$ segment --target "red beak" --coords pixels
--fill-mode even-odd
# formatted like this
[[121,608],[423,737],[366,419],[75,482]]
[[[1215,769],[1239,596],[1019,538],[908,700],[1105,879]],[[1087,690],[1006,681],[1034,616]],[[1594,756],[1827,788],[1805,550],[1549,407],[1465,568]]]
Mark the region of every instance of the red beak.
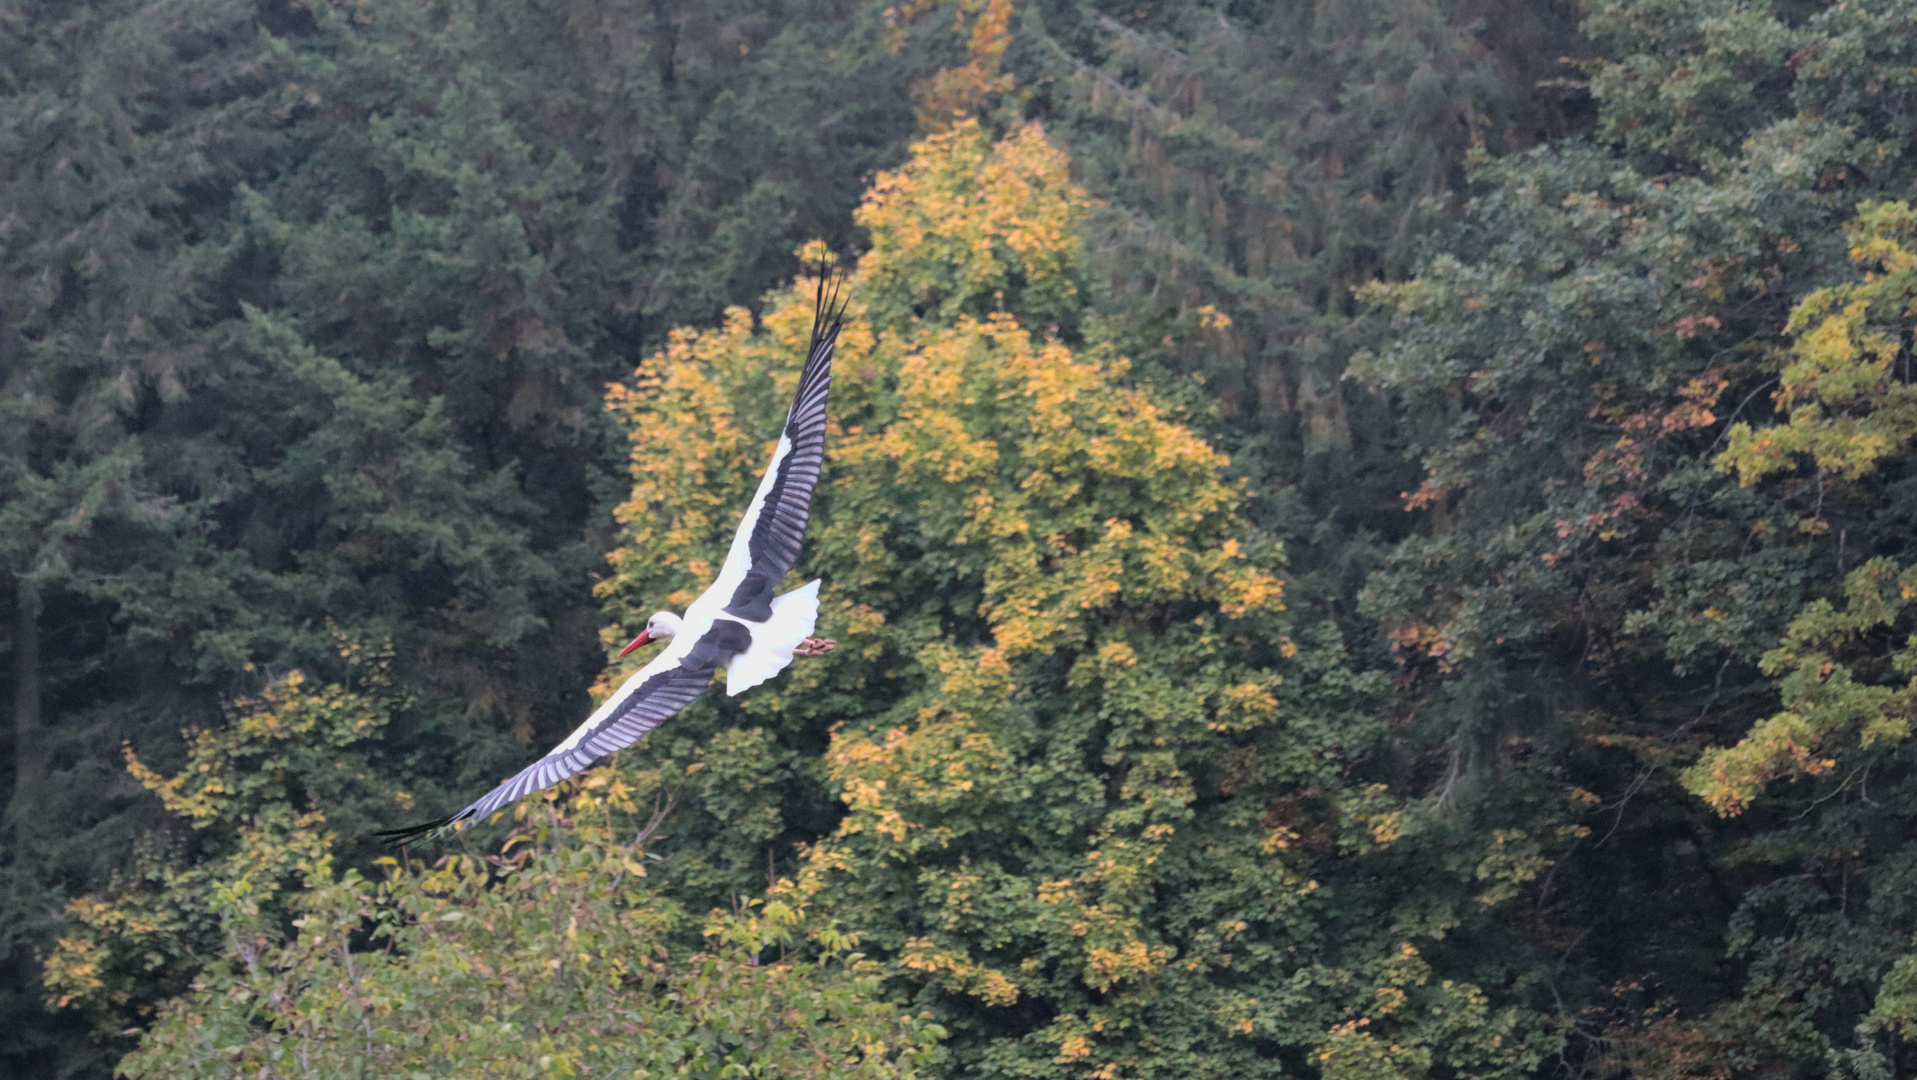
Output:
[[618,654],[621,659],[652,640],[652,635],[648,632],[642,632]]

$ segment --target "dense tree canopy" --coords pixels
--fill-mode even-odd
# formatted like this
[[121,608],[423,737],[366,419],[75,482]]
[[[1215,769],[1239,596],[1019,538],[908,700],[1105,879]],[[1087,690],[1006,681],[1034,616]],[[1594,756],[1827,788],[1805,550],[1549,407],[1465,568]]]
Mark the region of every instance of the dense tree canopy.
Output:
[[1455,240],[1413,280],[1368,291],[1396,312],[1396,339],[1355,368],[1361,377],[1397,393],[1428,474],[1405,502],[1429,527],[1397,547],[1365,596],[1404,662],[1424,738],[1450,752],[1466,801],[1507,798],[1513,771],[1615,810],[1604,841],[1561,852],[1567,922],[1594,931],[1583,1008],[1643,1033],[1650,1054],[1689,1052],[1761,1072],[1839,1064],[1867,1076],[1898,1072],[1909,990],[1886,978],[1917,926],[1901,876],[1910,856],[1898,624],[1909,535],[1901,412],[1909,353],[1908,209],[1883,197],[1907,191],[1912,169],[1909,94],[1915,9],[1899,3],[1668,6],[1594,3],[1586,26],[1604,53],[1586,67],[1602,106],[1598,137],[1491,164]]
[[[0,7],[0,670],[10,714],[0,855],[0,1069],[28,1075],[747,1075],[1093,1077],[1905,1076],[1917,1027],[1916,778],[1906,760],[1917,693],[1911,362],[1917,319],[1917,5],[1908,0],[1154,2],[513,0],[19,0]],[[821,631],[840,647],[735,700],[711,694],[613,763],[439,849],[383,858],[369,831],[454,807],[549,745],[645,655],[610,657],[647,616],[704,588],[757,479],[798,368],[822,265],[848,284],[824,481],[794,585],[823,578]]]
[[[0,541],[10,697],[0,1052],[44,1070],[88,1052],[50,1031],[37,969],[65,903],[130,871],[139,836],[167,831],[153,799],[122,769],[122,742],[162,770],[183,761],[182,728],[219,728],[230,704],[297,670],[328,684],[347,679],[337,635],[391,650],[393,681],[405,688],[372,756],[383,782],[427,799],[501,773],[578,713],[598,662],[590,578],[609,537],[617,442],[599,406],[602,388],[673,321],[706,318],[778,281],[799,238],[844,236],[865,172],[912,132],[912,108],[881,88],[907,82],[918,46],[850,48],[885,32],[878,12],[765,5],[320,3],[112,2],[7,5],[0,13],[0,152],[5,204],[0,216]],[[334,823],[352,843],[395,807],[335,808]],[[158,984],[134,993],[122,1030],[152,1005]],[[854,101],[839,107],[812,89],[821,82]]]

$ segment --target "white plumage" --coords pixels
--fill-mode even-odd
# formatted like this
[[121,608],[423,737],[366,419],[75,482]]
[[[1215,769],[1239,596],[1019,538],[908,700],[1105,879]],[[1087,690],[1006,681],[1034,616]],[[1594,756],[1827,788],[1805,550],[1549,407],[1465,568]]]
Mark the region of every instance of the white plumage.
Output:
[[726,694],[735,696],[772,678],[790,664],[799,645],[811,636],[816,623],[820,580],[816,579],[806,585],[771,600],[772,618],[754,628],[752,648],[728,661]]

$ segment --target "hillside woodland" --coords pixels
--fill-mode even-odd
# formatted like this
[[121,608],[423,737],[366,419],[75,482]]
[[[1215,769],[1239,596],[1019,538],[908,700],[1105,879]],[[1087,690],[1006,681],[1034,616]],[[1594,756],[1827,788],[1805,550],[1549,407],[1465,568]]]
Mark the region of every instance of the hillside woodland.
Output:
[[[0,18],[0,669],[12,724],[0,746],[0,1072],[35,1077],[801,1076],[1053,1080],[1900,1077],[1917,1071],[1917,779],[1904,755],[1917,715],[1917,0],[1336,0],[1269,2],[998,0],[6,0]],[[453,811],[550,746],[649,654],[614,656],[652,611],[686,604],[721,560],[798,376],[821,274],[846,282],[826,468],[795,583],[823,578],[820,630],[840,646],[735,700],[714,694],[612,761],[456,838],[391,851],[370,834]]]

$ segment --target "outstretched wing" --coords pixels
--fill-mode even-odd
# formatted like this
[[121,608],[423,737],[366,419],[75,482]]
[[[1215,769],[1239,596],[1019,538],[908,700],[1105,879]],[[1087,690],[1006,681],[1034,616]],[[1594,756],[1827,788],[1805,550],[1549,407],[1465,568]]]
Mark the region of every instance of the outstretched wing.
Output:
[[584,771],[601,757],[627,747],[687,706],[710,686],[715,672],[733,655],[751,647],[750,631],[736,621],[718,620],[692,647],[676,659],[666,652],[635,675],[561,744],[472,804],[448,818],[374,834],[394,843],[403,844],[479,821],[514,802]]
[[716,583],[735,583],[723,611],[740,619],[761,623],[769,617],[773,591],[797,560],[809,516],[810,503],[822,473],[831,362],[844,311],[835,292],[828,296],[822,271],[809,350],[794,399],[769,467],[738,529]]

